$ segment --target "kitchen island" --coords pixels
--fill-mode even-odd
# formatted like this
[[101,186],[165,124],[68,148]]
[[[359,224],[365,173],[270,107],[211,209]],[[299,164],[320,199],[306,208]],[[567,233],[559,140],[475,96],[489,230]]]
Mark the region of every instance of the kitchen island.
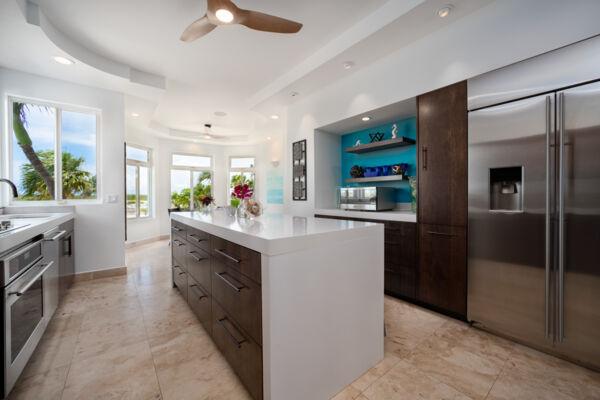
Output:
[[171,214],[173,285],[177,287],[252,396],[257,399],[328,399],[383,359],[383,326],[384,228],[382,224],[292,216],[279,214],[266,215],[250,220],[231,217],[222,209],[210,213],[192,212],[176,212]]

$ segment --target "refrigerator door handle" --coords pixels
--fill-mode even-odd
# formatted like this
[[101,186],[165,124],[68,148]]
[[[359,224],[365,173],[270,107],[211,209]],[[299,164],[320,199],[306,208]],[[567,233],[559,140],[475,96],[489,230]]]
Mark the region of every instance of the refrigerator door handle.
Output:
[[559,194],[558,198],[559,204],[558,229],[558,289],[558,341],[562,342],[564,338],[564,284],[564,241],[565,237],[564,232],[564,222],[565,218],[564,213],[564,138],[564,105],[565,107],[564,93],[559,93],[558,104],[559,147],[559,161],[558,165],[559,171],[559,178],[558,182],[559,190]]
[[551,97],[546,95],[546,168],[545,191],[545,277],[545,337],[550,338],[550,308],[551,304],[550,297],[551,258],[550,254],[551,244],[550,197],[551,179],[551,130],[552,132],[551,125],[552,118],[551,111]]

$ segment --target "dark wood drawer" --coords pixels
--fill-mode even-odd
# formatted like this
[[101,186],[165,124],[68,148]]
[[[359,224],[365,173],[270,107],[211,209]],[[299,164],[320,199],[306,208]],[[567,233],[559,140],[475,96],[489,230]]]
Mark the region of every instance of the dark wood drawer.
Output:
[[197,229],[188,226],[186,229],[187,237],[187,242],[196,246],[210,253],[210,235],[207,233]]
[[188,303],[190,307],[204,327],[207,332],[212,336],[212,322],[211,299],[210,294],[203,289],[192,277],[191,275],[188,275]]
[[177,265],[172,266],[173,277],[173,281],[175,285],[185,299],[187,300],[188,291],[187,278],[187,274],[183,268]]
[[212,253],[213,259],[218,260],[236,270],[260,284],[261,280],[261,254],[255,251],[215,236],[211,236],[212,248]]
[[392,295],[414,300],[416,299],[416,272],[414,268],[410,268],[391,266],[392,269],[386,269],[384,273],[385,275],[385,292]]
[[171,230],[172,236],[179,236],[183,238],[184,240],[186,237],[186,225],[183,224],[179,222],[172,220],[171,221]]
[[262,349],[252,339],[232,318],[213,298],[212,305],[212,333],[214,342],[221,351],[246,388],[253,398],[258,400],[263,398],[262,357]]
[[203,289],[209,293],[211,292],[211,275],[210,254],[190,243],[187,246],[186,262],[187,272],[191,276],[201,285]]
[[178,261],[176,262],[183,267],[185,267],[187,251],[188,246],[186,240],[179,236],[173,236],[171,244],[172,248],[172,254],[174,259]]
[[257,284],[228,265],[213,257],[212,262],[212,297],[218,301],[219,303],[259,344],[262,344],[262,321],[261,298],[261,287]]

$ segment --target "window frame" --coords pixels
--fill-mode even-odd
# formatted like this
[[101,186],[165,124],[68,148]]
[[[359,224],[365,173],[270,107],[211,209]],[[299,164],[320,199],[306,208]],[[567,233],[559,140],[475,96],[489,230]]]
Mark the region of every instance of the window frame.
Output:
[[[144,146],[125,142],[126,147],[132,147],[141,150],[146,151],[147,155],[147,162],[127,158],[127,154],[125,154],[125,162],[126,166],[132,166],[136,167],[136,216],[131,218],[127,216],[127,220],[130,221],[141,220],[154,218],[153,195],[153,184],[152,186],[153,178],[153,159],[152,148]],[[148,170],[148,216],[140,216],[140,167],[146,167]],[[127,193],[125,193],[125,203],[127,200]],[[125,174],[125,179],[127,179],[127,174]],[[127,209],[127,202],[126,206]]]
[[[170,155],[170,164],[169,177],[170,181],[169,202],[170,207],[171,205],[171,186],[172,188],[171,171],[176,170],[190,171],[189,175],[190,179],[189,181],[190,195],[190,209],[191,211],[195,210],[194,205],[193,197],[194,179],[194,172],[209,172],[211,175],[211,196],[215,195],[214,194],[214,163],[212,155],[199,154],[180,152],[171,152]],[[173,164],[173,155],[178,155],[200,157],[207,157],[210,161],[210,167],[198,167],[178,165]]]
[[[8,205],[28,206],[78,204],[102,203],[102,178],[101,174],[102,170],[101,166],[102,156],[101,140],[102,134],[102,111],[96,108],[69,104],[8,94],[6,97],[7,127],[4,142],[7,148],[2,150],[2,153],[6,155],[6,164],[2,166],[6,171],[6,175],[10,180],[14,182],[13,170],[13,145],[14,143],[12,106],[14,102],[26,103],[42,107],[54,108],[56,112],[56,122],[54,139],[55,169],[55,199],[47,200],[21,200],[15,199],[9,196]],[[95,150],[96,156],[96,198],[90,199],[64,199],[62,191],[62,118],[61,111],[67,111],[85,114],[90,114],[96,116],[96,146]]]
[[[244,172],[249,172],[253,173],[254,177],[254,185],[252,190],[255,195],[257,186],[256,171],[256,157],[252,155],[233,155],[229,156],[227,181],[227,199],[231,200],[231,193],[233,188],[231,186],[231,172],[239,172],[241,176],[241,181],[244,185]],[[254,160],[253,167],[231,167],[232,163],[232,159],[236,159],[237,158],[251,158]]]

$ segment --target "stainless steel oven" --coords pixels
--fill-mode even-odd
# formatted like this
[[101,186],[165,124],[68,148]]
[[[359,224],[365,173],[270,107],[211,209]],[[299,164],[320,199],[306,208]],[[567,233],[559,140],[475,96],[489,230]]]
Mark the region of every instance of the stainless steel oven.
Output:
[[41,248],[42,242],[37,241],[12,251],[0,260],[4,279],[8,279],[3,288],[4,313],[3,346],[4,359],[3,372],[4,384],[3,395],[7,396],[38,344],[47,326],[48,320],[45,316],[44,297],[45,286],[44,273],[53,266],[53,262],[45,262],[42,256]]
[[391,187],[351,187],[349,188],[340,188],[340,208],[350,210],[377,211],[392,210],[395,206],[395,189]]

